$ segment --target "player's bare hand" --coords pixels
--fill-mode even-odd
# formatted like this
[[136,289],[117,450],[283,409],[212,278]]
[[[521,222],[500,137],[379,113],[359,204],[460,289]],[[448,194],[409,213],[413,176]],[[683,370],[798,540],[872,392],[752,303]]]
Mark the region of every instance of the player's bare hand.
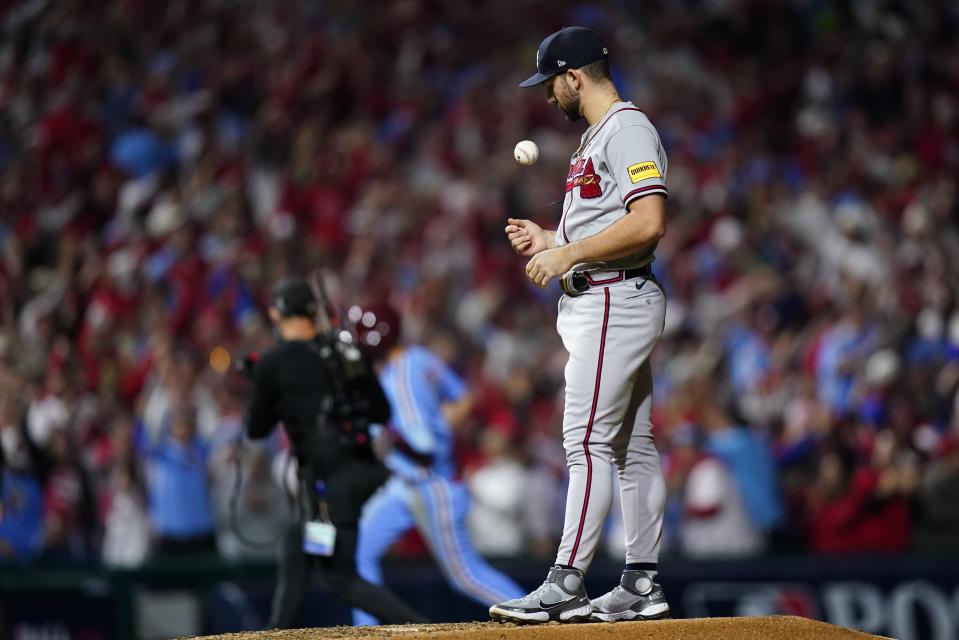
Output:
[[538,225],[530,220],[509,218],[505,231],[514,251],[520,256],[531,257],[550,248],[549,234]]
[[563,275],[572,267],[573,263],[569,256],[568,245],[544,250],[533,256],[527,265],[526,272],[528,279],[533,283],[543,288],[547,287],[550,281]]

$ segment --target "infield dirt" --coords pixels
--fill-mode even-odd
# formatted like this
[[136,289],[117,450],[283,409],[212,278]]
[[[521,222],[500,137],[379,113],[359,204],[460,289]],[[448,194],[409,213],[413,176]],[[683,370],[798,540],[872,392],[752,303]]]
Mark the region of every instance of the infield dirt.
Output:
[[408,640],[451,640],[461,638],[468,640],[579,640],[595,638],[601,640],[815,640],[868,640],[880,637],[812,620],[793,616],[710,618],[638,622],[528,625],[522,626],[489,622],[419,625],[403,625],[368,627],[341,627],[253,632],[208,636],[204,640],[331,640],[340,639],[359,640],[381,638]]

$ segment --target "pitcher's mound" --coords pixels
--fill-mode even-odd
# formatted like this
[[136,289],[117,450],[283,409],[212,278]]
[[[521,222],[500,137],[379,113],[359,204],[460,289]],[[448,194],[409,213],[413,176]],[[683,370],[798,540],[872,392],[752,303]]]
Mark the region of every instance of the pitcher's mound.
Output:
[[205,640],[310,640],[395,638],[401,640],[451,640],[461,638],[468,640],[544,640],[548,639],[571,640],[595,639],[622,640],[713,640],[720,638],[727,640],[867,640],[879,637],[796,616],[766,617],[711,618],[609,623],[525,625],[519,626],[489,622],[419,625],[401,625],[370,627],[341,627],[240,633],[211,636]]

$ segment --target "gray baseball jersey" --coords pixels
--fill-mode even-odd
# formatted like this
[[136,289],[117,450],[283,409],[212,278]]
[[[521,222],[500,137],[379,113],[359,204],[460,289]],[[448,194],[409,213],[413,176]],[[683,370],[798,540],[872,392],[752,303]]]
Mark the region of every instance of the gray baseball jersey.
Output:
[[[652,569],[658,558],[666,489],[651,430],[652,378],[649,356],[664,328],[666,299],[657,282],[640,277],[626,280],[623,270],[651,263],[655,244],[627,257],[608,263],[579,265],[577,269],[587,269],[593,287],[578,297],[561,296],[556,327],[570,356],[565,372],[564,442],[570,474],[563,535],[556,562],[586,571],[599,541],[612,501],[613,467],[619,474],[628,563],[641,563]],[[597,234],[627,214],[629,204],[637,198],[657,194],[666,195],[666,157],[656,131],[646,116],[629,102],[618,102],[583,135],[579,151],[573,156],[567,181],[563,217],[557,232],[557,245]]]
[[[617,102],[612,105],[605,116],[582,135],[580,147],[571,159],[567,180],[562,219],[556,233],[556,244],[561,245],[596,234],[623,216],[633,200],[651,194],[667,195],[665,183],[667,171],[667,159],[657,132],[646,115],[630,102]],[[578,269],[616,270],[642,266],[652,261],[655,244],[638,253],[604,264],[578,265]]]

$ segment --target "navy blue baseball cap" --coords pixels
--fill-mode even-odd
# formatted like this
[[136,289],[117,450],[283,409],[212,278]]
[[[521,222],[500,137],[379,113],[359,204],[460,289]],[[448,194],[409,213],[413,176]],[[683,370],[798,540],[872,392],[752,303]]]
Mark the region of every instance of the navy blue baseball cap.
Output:
[[599,36],[593,30],[583,27],[565,27],[544,39],[537,50],[537,73],[518,85],[522,87],[530,87],[539,84],[568,69],[575,69],[608,57],[608,51]]

